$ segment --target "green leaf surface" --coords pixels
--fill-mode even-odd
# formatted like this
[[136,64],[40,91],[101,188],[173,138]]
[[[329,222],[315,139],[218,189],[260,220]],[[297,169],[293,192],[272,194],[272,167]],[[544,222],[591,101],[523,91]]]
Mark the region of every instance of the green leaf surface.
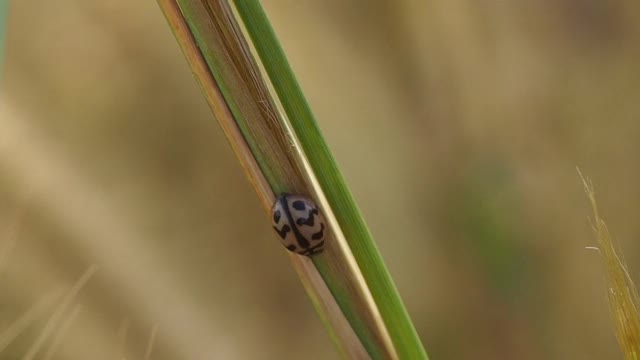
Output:
[[[423,359],[427,356],[412,323],[366,225],[323,138],[309,106],[286,59],[285,55],[258,0],[236,0],[235,4],[251,37],[260,57],[307,157],[341,227],[382,316],[383,320],[389,331],[399,357],[403,359]],[[318,257],[313,260],[320,269],[324,268],[326,258]],[[353,324],[360,335],[358,324]],[[340,303],[340,294],[334,293]]]

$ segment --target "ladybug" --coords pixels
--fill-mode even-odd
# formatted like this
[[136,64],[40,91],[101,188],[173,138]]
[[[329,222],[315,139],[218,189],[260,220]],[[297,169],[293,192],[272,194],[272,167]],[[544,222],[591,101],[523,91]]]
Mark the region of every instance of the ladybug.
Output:
[[316,205],[312,200],[304,196],[282,193],[276,200],[272,208],[272,215],[273,227],[280,237],[283,244],[288,250],[296,253],[302,255],[310,256],[319,253],[323,251],[324,241],[325,222]]

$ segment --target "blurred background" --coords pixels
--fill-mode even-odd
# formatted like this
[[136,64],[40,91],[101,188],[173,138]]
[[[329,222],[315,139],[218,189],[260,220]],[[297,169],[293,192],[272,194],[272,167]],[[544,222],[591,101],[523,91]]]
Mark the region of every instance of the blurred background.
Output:
[[[589,1],[359,0],[266,0],[262,1],[346,179],[364,215],[431,359],[620,359],[607,305],[605,275],[598,253],[584,248],[595,245],[588,220],[590,209],[575,166],[594,181],[602,214],[637,281],[640,267],[638,161],[640,126],[640,3],[632,1]],[[155,1],[54,1],[10,1],[0,105],[0,337],[1,359],[15,359],[42,343],[38,357],[60,359],[144,359],[152,341],[151,359],[329,359],[338,357],[277,240],[267,229],[270,225],[218,125],[209,110]],[[74,298],[64,294],[83,285]]]

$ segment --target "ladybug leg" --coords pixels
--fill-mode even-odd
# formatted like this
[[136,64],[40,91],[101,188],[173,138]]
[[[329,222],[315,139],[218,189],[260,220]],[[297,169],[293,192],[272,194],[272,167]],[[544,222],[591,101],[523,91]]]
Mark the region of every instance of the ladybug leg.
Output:
[[317,254],[323,251],[324,241],[321,241],[320,243],[313,247],[307,249],[301,254],[309,256],[316,254]]

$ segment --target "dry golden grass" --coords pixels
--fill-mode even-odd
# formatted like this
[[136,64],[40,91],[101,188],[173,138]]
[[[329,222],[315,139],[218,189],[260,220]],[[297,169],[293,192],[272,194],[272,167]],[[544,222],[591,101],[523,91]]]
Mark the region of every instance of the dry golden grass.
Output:
[[637,309],[640,304],[640,297],[627,268],[625,264],[616,251],[608,229],[600,214],[597,206],[594,187],[591,181],[580,173],[585,189],[593,210],[593,229],[598,245],[598,250],[604,263],[609,287],[608,296],[610,309],[617,339],[625,360],[637,360],[640,354],[640,314]]

